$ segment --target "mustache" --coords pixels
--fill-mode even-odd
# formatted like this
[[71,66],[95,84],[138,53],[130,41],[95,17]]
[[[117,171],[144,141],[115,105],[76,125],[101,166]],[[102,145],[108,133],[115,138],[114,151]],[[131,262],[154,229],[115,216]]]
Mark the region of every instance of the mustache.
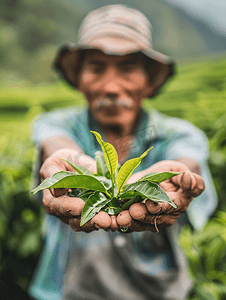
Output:
[[128,98],[115,99],[107,98],[103,98],[105,99],[100,99],[96,100],[94,104],[94,108],[98,110],[112,106],[118,107],[131,108],[133,103],[132,104],[132,100]]

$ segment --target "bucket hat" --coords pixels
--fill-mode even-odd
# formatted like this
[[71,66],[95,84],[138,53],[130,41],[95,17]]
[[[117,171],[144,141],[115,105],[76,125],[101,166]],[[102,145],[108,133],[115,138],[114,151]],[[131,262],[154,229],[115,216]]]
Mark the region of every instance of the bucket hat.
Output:
[[90,12],[84,19],[81,24],[79,31],[77,44],[68,43],[61,46],[53,64],[56,71],[71,85],[76,88],[78,87],[78,77],[84,51],[90,49],[97,49],[102,51],[106,54],[113,55],[123,55],[141,51],[147,58],[147,63],[152,65],[151,81],[154,86],[154,94],[150,95],[150,97],[154,96],[169,77],[173,75],[174,71],[174,63],[165,55],[152,49],[152,38],[151,31],[152,27],[148,19],[140,11],[121,5],[107,5]]

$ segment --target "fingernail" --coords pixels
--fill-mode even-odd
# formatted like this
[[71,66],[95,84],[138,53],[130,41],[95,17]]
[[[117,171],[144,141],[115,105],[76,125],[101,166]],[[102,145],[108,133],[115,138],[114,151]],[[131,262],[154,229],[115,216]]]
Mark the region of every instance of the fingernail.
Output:
[[79,216],[81,215],[71,211],[70,213],[75,216]]

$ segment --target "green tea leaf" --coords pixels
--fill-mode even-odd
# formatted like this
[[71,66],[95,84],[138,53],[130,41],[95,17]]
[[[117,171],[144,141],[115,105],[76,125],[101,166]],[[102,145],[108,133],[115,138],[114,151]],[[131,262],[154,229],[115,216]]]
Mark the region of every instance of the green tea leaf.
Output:
[[112,181],[104,176],[95,176],[95,178],[97,178],[107,189],[111,188],[112,184]]
[[130,206],[135,203],[142,202],[144,198],[144,197],[139,194],[140,193],[135,191],[134,193],[134,197],[129,200],[129,201],[122,205],[122,210],[126,210],[129,209]]
[[109,171],[106,164],[104,156],[104,153],[100,151],[96,151],[95,156],[96,163],[97,167],[97,175],[100,176],[105,176],[105,178],[108,172],[109,174]]
[[68,161],[64,159],[63,160],[69,164],[76,170],[78,174],[83,175],[89,175],[93,176],[93,174],[86,168],[82,166],[75,164],[73,164]]
[[129,177],[130,177],[135,168],[141,163],[141,161],[148,153],[153,147],[152,147],[145,151],[140,157],[132,159],[131,159],[125,162],[121,167],[118,173],[118,175],[116,179],[116,184],[118,188],[118,193],[120,193],[121,188]]
[[110,215],[116,215],[120,213],[121,211],[121,206],[119,200],[115,197],[113,197],[106,207],[102,209],[104,211]]
[[118,207],[108,206],[107,207],[102,209],[102,210],[110,215],[117,215],[121,212],[121,208]]
[[86,191],[78,196],[78,198],[82,198],[81,199],[85,201],[83,202],[87,202],[88,198],[96,192],[92,191],[88,190],[89,191]]
[[112,200],[108,198],[103,193],[95,192],[94,194],[90,196],[85,204],[82,212],[80,226],[82,226],[91,219],[106,205]]
[[[133,190],[129,190],[124,192],[119,194],[119,196],[120,200],[125,199],[130,199],[134,197],[136,192]],[[130,186],[129,184],[128,187]]]
[[153,182],[161,183],[161,182],[171,178],[180,174],[182,173],[178,172],[151,172],[153,173],[149,173],[139,179],[138,181],[145,181],[147,180]]
[[106,189],[104,185],[96,178],[94,176],[86,175],[79,175],[72,172],[65,171],[61,171],[61,172],[56,173],[51,177],[46,179],[36,188],[32,190],[32,194],[34,194],[41,190],[49,188],[78,188],[97,191],[103,192],[108,194]]
[[172,201],[161,187],[157,184],[153,182],[145,181],[139,181],[134,183],[128,188],[128,192],[130,190],[134,190],[138,192],[142,197],[147,198],[155,202],[166,202],[173,206],[176,210],[177,207]]
[[92,131],[91,131],[96,137],[97,140],[99,144],[100,144],[103,151],[106,164],[111,176],[111,177],[115,175],[114,174],[118,166],[118,158],[117,153],[115,149],[112,145],[108,143],[103,141],[101,136],[98,132]]

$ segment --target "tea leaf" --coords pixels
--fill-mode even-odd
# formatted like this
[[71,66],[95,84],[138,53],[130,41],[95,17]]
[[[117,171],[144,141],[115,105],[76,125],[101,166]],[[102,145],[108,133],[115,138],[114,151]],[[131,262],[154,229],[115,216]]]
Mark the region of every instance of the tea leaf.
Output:
[[82,198],[81,199],[85,201],[83,202],[87,202],[88,198],[96,192],[92,191],[88,190],[90,191],[86,191],[78,196],[78,198]]
[[72,172],[65,171],[61,171],[61,172],[56,173],[51,177],[46,179],[36,188],[32,190],[32,194],[34,194],[41,190],[49,188],[79,188],[83,189],[99,191],[108,194],[106,189],[104,185],[96,178],[94,176],[86,175],[79,175]]
[[95,178],[97,178],[109,191],[109,187],[110,189],[112,185],[112,181],[104,176],[95,176]]
[[112,145],[108,143],[103,141],[101,136],[98,132],[92,131],[91,131],[96,137],[97,140],[99,144],[100,144],[103,151],[106,164],[112,178],[113,178],[115,172],[118,166],[118,158],[117,153],[115,149]]
[[105,161],[103,152],[99,151],[96,151],[95,156],[96,163],[97,167],[97,175],[100,176],[106,176],[109,171],[108,169]]
[[153,147],[152,147],[145,151],[140,157],[132,159],[131,159],[125,162],[121,167],[118,173],[118,175],[116,179],[116,184],[118,188],[118,195],[120,192],[121,188],[129,177],[130,177],[135,168],[141,163],[141,161],[148,153]]
[[107,205],[107,206],[102,209],[102,210],[110,215],[116,215],[120,213],[121,212],[121,208],[119,200],[115,197],[113,197]]
[[145,181],[139,181],[134,183],[128,188],[128,192],[130,190],[134,190],[138,192],[142,197],[147,198],[155,202],[166,202],[173,206],[176,210],[177,207],[172,201],[161,187],[157,184],[153,182]]
[[[132,190],[128,190],[130,191],[125,191],[125,192],[120,194],[119,196],[120,200],[125,199],[131,199],[133,196],[134,198],[134,196],[136,192]],[[128,187],[130,186],[129,184]]]
[[120,213],[121,212],[121,208],[118,207],[108,206],[106,208],[102,209],[102,210],[110,215],[116,215]]
[[122,205],[122,210],[126,210],[130,208],[129,207],[133,204],[138,202],[142,202],[144,198],[137,192],[134,192],[134,197],[129,200],[129,201]]
[[76,170],[78,174],[83,175],[89,175],[93,176],[93,174],[86,168],[82,166],[75,164],[73,164],[68,161],[64,159],[63,160],[69,164]]
[[148,174],[147,174],[139,179],[138,181],[145,181],[147,180],[153,182],[161,183],[161,182],[171,178],[180,174],[182,173],[178,172],[153,172]]
[[91,219],[107,204],[112,200],[108,198],[103,193],[95,192],[94,194],[89,197],[83,208],[81,219],[80,226],[82,226]]

